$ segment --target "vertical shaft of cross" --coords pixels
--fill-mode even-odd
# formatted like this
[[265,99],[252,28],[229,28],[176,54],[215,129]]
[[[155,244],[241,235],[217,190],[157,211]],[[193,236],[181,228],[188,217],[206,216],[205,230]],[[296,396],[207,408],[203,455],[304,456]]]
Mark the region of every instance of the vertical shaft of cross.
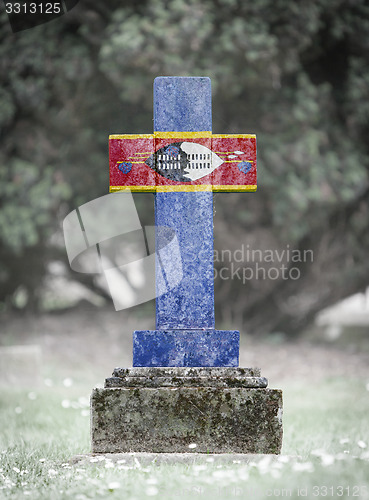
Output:
[[[155,196],[155,223],[158,228],[163,226],[173,228],[178,240],[182,262],[172,263],[182,269],[183,277],[178,286],[162,295],[158,294],[156,301],[156,329],[215,329],[214,310],[213,247],[213,198],[212,191],[194,191],[170,192],[158,190]],[[168,133],[173,132],[211,132],[212,125],[211,112],[211,83],[209,78],[159,77],[154,82],[154,132]],[[156,236],[157,247],[163,246],[159,229]],[[171,255],[161,255],[162,259],[172,259]]]

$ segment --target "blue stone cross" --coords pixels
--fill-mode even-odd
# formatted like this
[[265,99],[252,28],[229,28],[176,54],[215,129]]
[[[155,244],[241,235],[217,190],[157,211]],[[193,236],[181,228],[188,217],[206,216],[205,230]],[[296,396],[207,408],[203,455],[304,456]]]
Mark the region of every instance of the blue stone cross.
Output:
[[[167,226],[175,231],[179,244],[181,255],[181,262],[177,264],[182,266],[183,277],[179,285],[164,294],[157,293],[156,304],[156,330],[135,331],[133,335],[133,367],[236,367],[239,362],[239,331],[215,330],[213,252],[213,191],[195,191],[193,192],[155,192],[155,224],[158,228],[156,235],[156,245],[163,248],[165,236],[159,229]],[[211,84],[209,78],[199,77],[157,77],[154,83],[154,132],[199,132],[212,130],[211,105]],[[172,256],[168,254],[160,257],[170,261]],[[156,272],[156,285],[159,289],[159,276]],[[169,264],[173,267],[177,262],[166,262],[164,268]]]

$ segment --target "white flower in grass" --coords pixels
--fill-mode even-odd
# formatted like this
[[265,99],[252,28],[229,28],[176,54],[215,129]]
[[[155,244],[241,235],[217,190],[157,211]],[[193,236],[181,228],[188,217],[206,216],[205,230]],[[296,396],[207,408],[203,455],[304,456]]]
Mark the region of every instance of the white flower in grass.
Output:
[[214,462],[214,458],[212,457],[208,457],[206,460],[206,462],[210,463]]
[[194,449],[198,446],[197,445],[196,443],[192,443],[188,445],[188,448],[190,449]]
[[82,408],[84,405],[84,407],[88,407],[90,406],[90,402],[88,397],[82,396],[78,398],[78,401]]
[[159,490],[154,486],[150,486],[150,487],[146,489],[146,495],[149,496],[156,496],[159,492]]
[[311,452],[311,455],[317,456],[321,456],[325,454],[325,450],[321,449],[316,449]]
[[90,462],[93,463],[99,462],[100,460],[100,456],[99,458],[97,457],[92,457],[91,459],[90,457]]
[[345,460],[347,459],[347,455],[344,453],[337,453],[339,454],[335,455],[335,459],[338,460]]
[[121,459],[117,461],[117,464],[121,464],[126,463],[126,460],[125,459]]
[[302,462],[297,462],[292,465],[292,469],[297,472],[314,472],[314,468],[312,463],[310,462],[306,462],[300,463]]
[[133,470],[133,467],[130,467],[126,465],[119,465],[117,466],[118,470]]
[[44,458],[43,458],[39,459],[40,464],[41,463],[43,463],[47,460]]
[[13,467],[13,471],[17,472],[15,473],[20,473],[21,472],[19,468],[15,467]]
[[327,454],[325,454],[321,456],[321,463],[324,467],[332,465],[335,461],[335,457],[333,455]]
[[105,466],[105,468],[114,468],[114,463],[111,461],[106,461]]
[[226,470],[223,470],[224,469],[220,470],[216,470],[212,472],[212,477],[218,479],[222,479],[226,478],[229,474],[227,473],[230,471]]
[[63,385],[66,387],[71,387],[73,384],[73,380],[70,378],[68,377],[63,380]]
[[364,441],[360,440],[357,443],[360,448],[364,449],[368,446],[367,445]]
[[38,395],[34,392],[29,392],[28,394],[28,398],[31,400],[36,400],[37,396]]
[[29,496],[27,495],[31,495],[31,492],[27,490],[23,491],[23,494]]
[[273,469],[281,470],[283,467],[284,466],[283,463],[276,461],[272,464]]
[[71,406],[71,402],[68,400],[66,399],[61,402],[61,406],[64,408],[69,408]]
[[49,477],[54,477],[59,473],[54,469],[49,469],[48,472]]
[[13,488],[11,487],[15,486],[15,483],[10,480],[10,478],[6,477],[5,477],[3,481],[4,481],[4,483],[5,487],[9,488]]
[[81,416],[86,417],[88,417],[90,415],[90,411],[86,409],[82,409],[84,410],[81,410]]
[[349,438],[341,438],[339,441],[339,443],[343,445],[344,444],[350,443],[349,442]]
[[146,480],[147,484],[154,485],[158,483],[158,480],[154,477],[150,477]]
[[257,467],[260,473],[263,474],[267,473],[269,470],[271,463],[272,457],[268,456],[264,456],[257,464]]
[[18,406],[19,407],[16,407],[14,411],[15,411],[16,414],[21,414],[23,410],[22,409],[22,408]]
[[197,464],[193,465],[193,470],[196,471],[200,471],[207,470],[207,465],[205,464]]
[[247,468],[248,467],[241,467],[238,472],[238,476],[241,481],[247,481],[249,478],[249,472]]
[[276,479],[280,478],[281,476],[281,472],[277,469],[271,469],[270,473],[273,478]]
[[113,491],[120,488],[121,486],[119,482],[115,481],[108,483],[108,487],[109,491]]

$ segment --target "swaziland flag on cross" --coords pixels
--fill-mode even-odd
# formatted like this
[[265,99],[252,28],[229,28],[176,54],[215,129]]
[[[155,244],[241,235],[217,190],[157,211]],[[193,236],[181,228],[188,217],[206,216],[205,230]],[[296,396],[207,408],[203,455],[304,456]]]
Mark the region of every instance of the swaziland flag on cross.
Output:
[[110,192],[116,192],[127,188],[136,192],[179,191],[251,191],[257,191],[257,173],[256,136],[252,134],[218,135],[206,132],[156,132],[152,134],[126,135],[110,135],[109,140]]

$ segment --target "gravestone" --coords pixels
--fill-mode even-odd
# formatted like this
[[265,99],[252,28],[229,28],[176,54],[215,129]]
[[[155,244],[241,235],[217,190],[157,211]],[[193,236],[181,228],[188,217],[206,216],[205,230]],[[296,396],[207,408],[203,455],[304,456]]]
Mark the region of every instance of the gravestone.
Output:
[[[158,77],[154,83],[154,135],[110,135],[110,192],[125,190],[155,193],[156,255],[156,329],[133,332],[133,368],[115,368],[112,377],[106,379],[104,388],[94,389],[91,398],[91,423],[92,451],[97,453],[131,452],[280,453],[282,441],[282,391],[267,388],[268,381],[260,375],[260,369],[239,367],[239,331],[215,330],[213,260],[213,191],[256,191],[256,139],[254,135],[212,135],[210,79],[199,77]],[[169,249],[167,228],[176,233],[182,258],[174,261]],[[162,268],[181,275],[178,286],[167,289]],[[161,258],[166,265],[158,265]]]

